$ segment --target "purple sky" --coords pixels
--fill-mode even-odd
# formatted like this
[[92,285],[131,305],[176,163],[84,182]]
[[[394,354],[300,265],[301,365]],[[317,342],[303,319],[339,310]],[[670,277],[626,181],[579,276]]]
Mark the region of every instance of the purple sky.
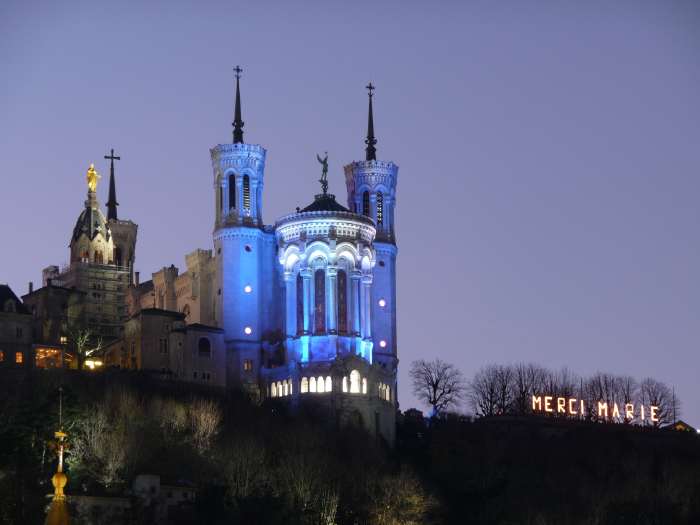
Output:
[[[0,278],[22,295],[46,265],[66,263],[70,233],[85,198],[85,170],[91,161],[107,176],[105,156],[111,146],[124,158],[117,167],[119,214],[138,223],[137,268],[143,276],[171,262],[183,269],[185,252],[210,246],[213,221],[210,146],[231,140],[234,64],[243,66],[242,92],[245,140],[268,148],[263,212],[266,223],[311,201],[318,190],[316,152],[330,152],[329,188],[345,201],[342,165],[363,158],[367,81],[376,83],[375,114],[379,158],[400,165],[397,206],[400,393],[402,409],[414,405],[406,375],[411,360],[438,356],[456,363],[468,377],[488,362],[534,361],[553,368],[566,366],[583,375],[600,370],[642,377],[650,375],[676,386],[687,422],[700,426],[700,211],[700,9],[697,3],[661,2],[400,2],[156,2],[30,2],[10,0],[0,3],[0,240],[3,246]],[[104,204],[107,190],[106,177],[98,190]]]

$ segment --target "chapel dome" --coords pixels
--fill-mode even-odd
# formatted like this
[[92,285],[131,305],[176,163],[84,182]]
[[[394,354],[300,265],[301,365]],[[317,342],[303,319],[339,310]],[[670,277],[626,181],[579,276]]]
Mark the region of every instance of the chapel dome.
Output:
[[88,200],[85,207],[77,219],[73,232],[71,240],[76,242],[84,233],[91,242],[100,232],[104,236],[106,240],[109,240],[111,233],[107,224],[107,220],[99,208],[96,200],[94,203]]
[[319,239],[326,241],[330,239],[362,242],[366,244],[371,244],[375,238],[376,230],[373,220],[368,217],[352,212],[336,201],[334,195],[326,193],[316,195],[313,202],[304,208],[281,218],[275,223],[275,230],[278,238],[284,245],[303,239],[308,242]]

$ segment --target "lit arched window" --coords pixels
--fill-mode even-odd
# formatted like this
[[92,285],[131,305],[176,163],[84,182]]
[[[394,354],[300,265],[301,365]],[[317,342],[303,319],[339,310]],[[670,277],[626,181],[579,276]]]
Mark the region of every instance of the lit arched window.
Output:
[[386,399],[387,401],[391,401],[391,388],[392,387],[388,386],[386,388]]
[[293,393],[293,384],[291,379],[290,379],[288,380],[287,381],[288,385],[288,389],[289,395],[292,395]]
[[243,180],[243,207],[249,211],[251,206],[250,185],[250,181],[248,175],[244,175]]
[[286,396],[287,396],[289,392],[288,389],[288,385],[287,381],[284,381],[283,386],[283,395]]
[[367,394],[367,380],[366,378],[362,378],[362,394]]
[[301,393],[308,393],[309,389],[309,383],[308,378],[304,377],[303,377],[301,381]]
[[350,374],[350,393],[360,393],[360,382],[361,376],[357,370],[352,370]]
[[332,381],[331,376],[327,376],[325,382],[325,388],[326,392],[332,392]]
[[301,274],[297,274],[296,283],[296,306],[297,310],[296,315],[296,330],[298,335],[302,335],[304,328],[304,315],[303,278]]
[[369,193],[370,192],[366,191],[363,193],[362,208],[362,214],[369,217],[370,215],[370,198]]
[[272,383],[271,388],[271,397],[277,397],[277,390],[276,383]]
[[314,327],[314,333],[325,333],[326,329],[325,322],[325,271],[322,269],[317,269],[314,275],[315,280],[314,284],[315,292]]
[[379,225],[383,224],[383,196],[382,192],[378,192],[376,196],[376,202],[377,220],[377,224]]
[[319,376],[317,380],[317,392],[322,393],[326,392],[325,391],[325,386],[323,377]]
[[198,346],[198,355],[201,357],[211,357],[211,344],[208,338],[203,337],[199,339]]
[[337,310],[338,322],[338,332],[345,335],[348,331],[347,312],[347,274],[345,270],[339,270],[337,277],[337,296],[338,306]]
[[316,393],[317,391],[316,379],[315,377],[311,377],[310,380],[310,392],[312,393]]
[[342,392],[346,393],[348,392],[347,383],[347,376],[344,376],[342,379]]
[[228,189],[229,205],[229,209],[236,208],[236,196],[235,175],[231,173],[228,178]]

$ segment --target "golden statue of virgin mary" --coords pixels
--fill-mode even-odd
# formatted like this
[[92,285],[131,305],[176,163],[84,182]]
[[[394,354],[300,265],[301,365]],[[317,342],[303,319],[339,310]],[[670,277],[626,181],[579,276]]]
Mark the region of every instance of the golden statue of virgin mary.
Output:
[[89,191],[95,193],[98,181],[101,177],[95,169],[94,164],[90,164],[90,166],[87,172],[87,182]]

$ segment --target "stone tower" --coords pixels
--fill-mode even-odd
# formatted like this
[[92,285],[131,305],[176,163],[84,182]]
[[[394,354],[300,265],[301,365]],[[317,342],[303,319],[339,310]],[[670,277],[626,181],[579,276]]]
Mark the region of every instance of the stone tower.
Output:
[[270,274],[275,257],[274,234],[263,227],[262,216],[262,197],[266,151],[262,146],[244,143],[239,81],[241,69],[236,67],[236,93],[232,143],[218,145],[211,149],[215,196],[215,221],[213,238],[217,265],[217,284],[214,316],[220,327],[224,329],[227,354],[227,379],[231,385],[241,381],[254,388],[260,363],[260,352],[263,336],[272,329],[272,301],[276,282]]
[[396,297],[396,261],[397,251],[394,227],[394,215],[398,168],[393,162],[377,160],[375,146],[377,142],[374,134],[373,113],[373,96],[374,86],[370,83],[367,87],[369,95],[368,127],[366,141],[366,157],[364,161],[356,161],[344,167],[348,197],[348,206],[354,211],[372,219],[376,227],[376,237],[374,243],[376,254],[376,261],[373,272],[373,285],[371,291],[373,353],[373,361],[385,368],[395,375],[397,364]]

